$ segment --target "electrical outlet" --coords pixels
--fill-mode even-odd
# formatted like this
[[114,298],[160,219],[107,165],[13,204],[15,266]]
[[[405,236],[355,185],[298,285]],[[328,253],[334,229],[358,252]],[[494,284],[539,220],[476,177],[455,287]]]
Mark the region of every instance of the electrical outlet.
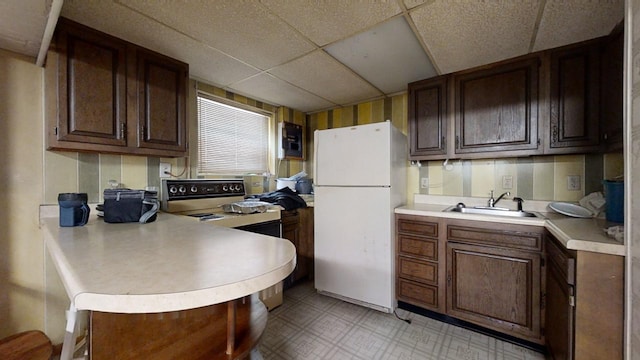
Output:
[[512,189],[513,187],[513,176],[511,175],[504,175],[502,178],[502,188],[505,189]]
[[159,177],[161,178],[165,178],[170,177],[171,169],[171,164],[169,163],[162,163],[162,161],[159,165]]
[[421,178],[421,188],[425,189],[429,187],[429,178],[427,177],[423,177],[425,178]]
[[567,190],[581,190],[581,176],[579,175],[568,175],[567,178]]

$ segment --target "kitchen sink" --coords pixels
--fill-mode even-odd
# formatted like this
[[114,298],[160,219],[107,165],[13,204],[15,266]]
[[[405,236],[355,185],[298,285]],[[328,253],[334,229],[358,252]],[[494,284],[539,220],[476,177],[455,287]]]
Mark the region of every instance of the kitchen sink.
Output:
[[469,214],[492,215],[496,216],[515,217],[540,217],[536,213],[524,211],[512,210],[504,208],[488,207],[468,207],[457,205],[459,206],[452,206],[442,211],[447,212],[455,212]]

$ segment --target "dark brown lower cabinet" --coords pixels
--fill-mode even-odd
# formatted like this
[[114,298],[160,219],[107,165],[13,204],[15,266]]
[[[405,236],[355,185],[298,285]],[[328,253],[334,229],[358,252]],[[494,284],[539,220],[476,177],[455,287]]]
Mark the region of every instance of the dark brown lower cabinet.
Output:
[[564,249],[555,241],[547,237],[546,247],[547,253],[546,294],[545,320],[546,328],[546,345],[550,358],[557,360],[566,359],[573,359],[574,328],[575,314],[574,310],[575,302],[575,255]]
[[441,313],[445,311],[444,304],[445,300],[444,293],[444,239],[440,224],[441,220],[437,218],[409,215],[396,215],[396,294],[397,300],[429,310]]
[[284,288],[288,288],[300,281],[306,279],[313,279],[314,265],[314,212],[312,207],[303,208],[281,212],[282,228],[282,237],[291,241],[296,248],[297,262],[296,267],[290,276],[284,280]]
[[518,250],[448,242],[447,247],[447,314],[456,318],[537,343],[541,343],[540,305],[541,255],[538,253]]
[[546,282],[546,310],[545,336],[549,358],[556,360],[573,359],[587,360],[606,359],[623,359],[624,311],[624,257],[622,256],[584,251],[571,251],[566,249],[550,234],[546,235],[547,258],[548,262]]
[[410,215],[396,215],[397,276],[396,280],[397,298],[400,307],[442,320],[483,331],[490,330],[496,336],[504,336],[507,341],[517,341],[539,350],[546,348],[548,358],[556,360],[571,360],[622,359],[624,346],[624,256],[568,249],[542,226],[521,225]]
[[425,315],[467,326],[489,330],[496,334],[504,334],[505,339],[521,341],[529,346],[541,348],[543,343],[542,328],[543,257],[544,228],[537,226],[513,225],[500,223],[462,220],[399,214],[396,218],[396,294],[400,307],[409,310],[417,309]]

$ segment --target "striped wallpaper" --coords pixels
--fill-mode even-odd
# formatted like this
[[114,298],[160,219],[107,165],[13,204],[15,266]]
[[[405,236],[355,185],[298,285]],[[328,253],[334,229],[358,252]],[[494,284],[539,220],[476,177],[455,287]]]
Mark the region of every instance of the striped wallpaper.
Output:
[[[411,201],[414,193],[459,196],[488,197],[490,190],[500,193],[508,191],[514,196],[535,200],[576,201],[594,191],[602,191],[602,179],[610,179],[623,173],[623,158],[622,153],[608,154],[546,156],[500,159],[460,160],[448,161],[450,166],[444,167],[442,161],[423,162],[420,167],[410,166],[408,170],[408,188],[407,201]],[[407,94],[402,94],[393,97],[307,115],[307,126],[309,134],[318,129],[334,128],[379,122],[389,119],[399,129],[407,135]],[[567,175],[580,175],[580,190],[567,190]],[[308,149],[313,150],[312,135],[308,142]],[[425,177],[428,184],[424,188],[421,184]],[[504,179],[508,183],[510,178],[511,185],[502,183]],[[314,157],[310,156],[307,162],[311,162]]]
[[[499,193],[510,191],[513,196],[536,200],[576,201],[585,195],[602,189],[601,181],[623,174],[623,157],[621,153],[609,154],[548,156],[502,159],[452,160],[446,169],[441,161],[422,162],[421,167],[413,166],[408,167],[408,188],[407,201],[411,201],[414,193],[486,197],[491,189]],[[407,134],[407,94],[402,94],[391,97],[309,114],[285,107],[277,107],[208,85],[191,80],[189,98],[190,158],[197,159],[197,124],[195,114],[195,88],[203,90],[213,94],[274,113],[276,122],[291,122],[303,126],[305,143],[304,150],[304,160],[272,159],[276,166],[274,177],[250,176],[244,177],[250,193],[260,193],[275,189],[275,177],[288,177],[304,170],[313,179],[313,134],[315,130],[350,126],[391,120],[403,133]],[[63,192],[87,192],[90,202],[101,202],[102,190],[109,187],[109,180],[115,180],[128,188],[160,187],[159,166],[160,161],[171,163],[173,174],[181,173],[187,165],[185,158],[169,158],[45,151],[45,203],[53,204],[57,203],[57,194]],[[567,175],[580,175],[580,190],[567,190]],[[193,160],[189,171],[185,171],[182,177],[195,176]],[[511,178],[511,188],[502,187],[504,178]],[[277,145],[277,130],[273,129],[273,142]],[[421,186],[423,178],[429,179],[426,187]]]

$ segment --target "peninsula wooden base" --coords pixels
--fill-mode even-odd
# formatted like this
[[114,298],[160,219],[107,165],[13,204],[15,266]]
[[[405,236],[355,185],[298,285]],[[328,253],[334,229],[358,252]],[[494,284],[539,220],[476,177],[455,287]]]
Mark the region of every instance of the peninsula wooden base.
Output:
[[141,314],[118,314],[92,311],[90,315],[89,352],[91,360],[114,359],[152,359],[156,360],[173,359],[223,359],[227,360],[248,358],[251,351],[258,343],[265,329],[267,321],[267,309],[256,295],[228,302],[195,309],[172,312]]

